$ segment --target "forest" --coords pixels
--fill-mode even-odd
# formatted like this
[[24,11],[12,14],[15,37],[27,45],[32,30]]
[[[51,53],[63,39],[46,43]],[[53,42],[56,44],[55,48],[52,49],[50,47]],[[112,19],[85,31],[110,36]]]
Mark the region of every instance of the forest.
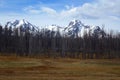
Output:
[[25,29],[24,32],[22,28],[18,29],[17,28],[13,29],[11,28],[13,27],[1,26],[0,26],[0,55],[9,55],[24,56],[28,56],[35,57],[33,56],[46,57],[52,57],[56,58],[59,57],[66,58],[64,57],[72,58],[89,59],[105,59],[120,58],[120,33],[116,33],[116,34],[112,31],[106,32],[103,29],[103,34],[100,36],[97,34],[84,33],[84,36],[82,37],[74,37],[76,38],[71,37],[61,36],[59,32],[59,30],[56,34],[56,36],[54,36],[55,32],[51,31],[43,30],[37,31],[35,34],[27,29]]

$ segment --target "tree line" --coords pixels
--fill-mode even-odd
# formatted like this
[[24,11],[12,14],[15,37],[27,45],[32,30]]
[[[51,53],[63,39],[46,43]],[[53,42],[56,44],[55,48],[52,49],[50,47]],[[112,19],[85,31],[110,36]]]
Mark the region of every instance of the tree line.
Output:
[[87,33],[85,31],[84,36],[80,37],[74,37],[76,38],[71,37],[61,36],[59,30],[57,32],[51,31],[44,29],[38,31],[34,33],[34,30],[32,31],[29,30],[29,28],[23,29],[22,26],[19,28],[15,28],[4,26],[0,26],[0,51],[1,55],[10,55],[14,54],[18,56],[30,56],[55,57],[68,57],[73,58],[90,59],[94,59],[107,58],[109,59],[114,58],[120,58],[120,33],[118,33],[114,34],[112,30],[108,33],[107,34],[103,29],[101,35],[94,33],[95,34]]

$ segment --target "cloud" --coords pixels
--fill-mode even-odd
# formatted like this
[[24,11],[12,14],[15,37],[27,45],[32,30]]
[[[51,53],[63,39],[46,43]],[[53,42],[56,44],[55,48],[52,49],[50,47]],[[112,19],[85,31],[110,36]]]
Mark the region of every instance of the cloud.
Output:
[[95,1],[88,3],[90,2],[84,3],[81,5],[77,6],[73,5],[71,6],[67,4],[62,7],[61,9],[57,9],[58,7],[57,8],[53,7],[50,7],[45,5],[41,5],[29,6],[25,8],[24,9],[25,12],[32,13],[27,15],[31,16],[31,18],[27,20],[33,20],[32,22],[42,26],[43,25],[49,24],[48,25],[52,24],[56,24],[64,26],[68,24],[70,20],[75,19],[79,19],[84,23],[91,25],[95,25],[102,26],[100,25],[105,24],[106,27],[104,27],[108,30],[111,29],[116,30],[120,30],[119,28],[120,22],[120,9],[119,4],[120,6],[120,0],[93,0]]
[[38,7],[34,6],[36,7],[30,6],[26,7],[23,9],[23,10],[28,13],[34,14],[38,14],[47,13],[45,14],[53,15],[57,14],[56,10],[53,9],[49,7],[44,7],[36,6]]
[[70,6],[69,5],[65,5],[66,10],[67,9],[70,9]]
[[65,8],[68,10],[74,7],[75,6],[71,5],[73,6],[65,5]]
[[44,13],[48,15],[53,15],[57,17],[59,16],[61,18],[75,18],[90,19],[101,19],[108,18],[112,18],[116,20],[120,19],[120,9],[119,4],[120,6],[120,0],[96,0],[93,2],[89,3],[85,3],[82,5],[74,7],[74,6],[65,5],[65,9],[62,9],[58,11],[54,9],[49,7],[41,6],[38,7],[38,5],[33,7],[34,6],[29,6],[26,8],[24,10],[34,14],[37,14]]
[[57,13],[56,10],[53,9],[48,7],[41,7],[41,11],[49,14],[56,14]]
[[23,10],[26,12],[34,14],[38,14],[41,13],[40,9],[35,9],[35,7],[31,6],[27,6],[29,7],[25,7]]
[[119,4],[120,6],[120,0],[96,0],[95,2],[91,3],[84,3],[83,5],[75,7],[69,8],[69,6],[65,6],[67,7],[67,10],[65,10],[61,11],[60,15],[65,17],[65,16],[69,17],[67,16],[71,17],[75,17],[75,16],[80,18],[91,19],[99,19],[104,18],[102,19],[107,18],[112,18],[113,16],[113,19],[116,19],[118,16],[119,18],[120,19],[119,15],[120,17],[120,9]]

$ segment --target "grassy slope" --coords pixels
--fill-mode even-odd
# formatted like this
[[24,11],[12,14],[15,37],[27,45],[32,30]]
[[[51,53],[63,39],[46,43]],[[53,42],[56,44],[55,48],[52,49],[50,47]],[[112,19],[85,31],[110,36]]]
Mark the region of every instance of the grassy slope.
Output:
[[17,57],[10,57],[0,56],[0,80],[120,80],[120,60],[88,60],[70,59],[41,59]]

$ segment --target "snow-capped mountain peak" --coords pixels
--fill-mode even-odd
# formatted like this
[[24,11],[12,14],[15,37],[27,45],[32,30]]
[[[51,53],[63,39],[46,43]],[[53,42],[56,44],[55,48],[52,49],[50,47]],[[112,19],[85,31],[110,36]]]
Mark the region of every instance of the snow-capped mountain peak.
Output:
[[73,20],[69,23],[68,27],[70,28],[73,27],[79,27],[83,26],[83,25],[80,20]]
[[7,24],[5,26],[10,29],[11,28],[13,32],[13,36],[14,34],[15,29],[17,32],[18,30],[18,35],[20,36],[21,35],[25,35],[25,32],[27,32],[31,33],[35,35],[39,30],[39,28],[27,21],[23,19],[21,20],[16,20],[12,22],[11,21],[7,22]]
[[98,26],[91,26],[83,24],[80,20],[72,20],[66,28],[65,27],[65,32],[67,36],[71,36],[76,37],[84,36],[84,33],[89,33],[90,31],[91,34],[96,33],[96,34],[101,32],[101,28]]
[[53,24],[51,25],[46,27],[46,29],[53,31],[56,31],[63,28],[55,24]]
[[13,23],[14,26],[19,26],[27,24],[29,24],[29,22],[23,19],[24,20],[15,20]]
[[39,28],[29,22],[23,19],[21,20],[16,20],[12,22],[8,21],[10,22],[7,22],[6,26],[7,24],[7,27],[18,28],[18,29],[21,28],[23,30],[35,31],[39,30],[37,29]]
[[65,28],[65,32],[67,36],[74,36],[72,37],[76,36],[79,36],[82,28],[84,26],[82,22],[79,20],[74,20],[70,21],[69,25]]
[[47,33],[52,33],[54,37],[60,35],[58,36],[62,36],[63,35],[64,27],[59,26],[55,24],[53,24],[48,26],[47,26],[41,29],[42,30],[43,30]]

